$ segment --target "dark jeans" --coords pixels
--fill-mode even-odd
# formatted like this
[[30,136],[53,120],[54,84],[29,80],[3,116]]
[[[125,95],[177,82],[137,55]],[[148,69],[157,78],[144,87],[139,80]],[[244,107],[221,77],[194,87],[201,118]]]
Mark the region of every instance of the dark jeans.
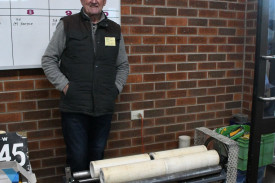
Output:
[[72,172],[82,171],[85,170],[89,170],[89,165],[90,161],[103,159],[104,149],[106,144],[110,129],[112,117],[112,115],[105,115],[97,117],[93,117],[88,115],[75,113],[69,113],[61,112],[62,122],[62,129],[64,138],[66,145],[67,160],[67,164],[71,167]]

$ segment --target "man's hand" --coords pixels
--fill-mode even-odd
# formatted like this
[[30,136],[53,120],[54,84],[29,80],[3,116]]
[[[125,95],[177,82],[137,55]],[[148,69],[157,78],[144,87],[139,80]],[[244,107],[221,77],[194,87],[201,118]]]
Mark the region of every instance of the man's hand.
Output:
[[66,96],[67,91],[69,87],[69,84],[68,84],[64,87],[63,92]]

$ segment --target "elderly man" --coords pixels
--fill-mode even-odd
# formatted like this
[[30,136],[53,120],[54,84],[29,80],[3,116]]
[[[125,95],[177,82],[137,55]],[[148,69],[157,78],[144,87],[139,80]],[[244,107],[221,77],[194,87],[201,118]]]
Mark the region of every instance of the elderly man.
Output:
[[106,17],[102,10],[107,0],[81,0],[82,8],[80,13],[65,17],[61,19],[51,40],[42,58],[42,67],[48,79],[61,93],[60,106],[62,122],[62,128],[64,139],[66,144],[67,162],[70,166],[73,172],[87,170],[89,166],[90,161],[103,159],[104,150],[110,129],[112,116],[116,97],[122,91],[127,79],[129,67],[123,39],[121,32],[120,26]]

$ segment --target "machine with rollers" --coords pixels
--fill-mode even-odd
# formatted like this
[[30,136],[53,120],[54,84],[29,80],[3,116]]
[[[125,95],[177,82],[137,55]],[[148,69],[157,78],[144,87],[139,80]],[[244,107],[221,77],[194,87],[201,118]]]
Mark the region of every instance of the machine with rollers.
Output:
[[235,141],[203,127],[195,130],[194,146],[170,150],[130,156],[94,161],[90,162],[90,170],[88,171],[70,173],[70,168],[65,168],[66,176],[65,183],[82,183],[86,182],[115,183],[129,182],[132,183],[151,183],[174,182],[206,183],[207,182],[220,182],[235,183],[237,175],[238,145]]

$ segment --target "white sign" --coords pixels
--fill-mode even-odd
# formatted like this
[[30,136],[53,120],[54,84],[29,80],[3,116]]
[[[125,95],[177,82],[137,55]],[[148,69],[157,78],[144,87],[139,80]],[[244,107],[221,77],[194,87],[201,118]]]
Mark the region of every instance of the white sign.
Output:
[[[0,69],[7,69],[32,68],[41,68],[41,58],[46,48],[60,18],[62,17],[71,15],[79,12],[82,6],[79,0],[0,0]],[[107,3],[103,10],[108,18],[120,24],[120,17],[121,13],[120,6],[120,0],[107,0]]]

